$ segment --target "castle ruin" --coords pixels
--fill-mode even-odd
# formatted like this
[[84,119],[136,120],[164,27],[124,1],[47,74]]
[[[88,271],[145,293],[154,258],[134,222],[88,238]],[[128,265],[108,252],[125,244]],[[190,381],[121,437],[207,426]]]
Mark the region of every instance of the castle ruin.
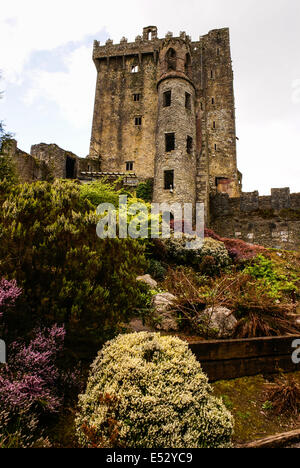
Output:
[[289,188],[271,189],[271,196],[259,196],[258,192],[242,193],[242,176],[237,167],[234,92],[229,32],[228,28],[214,30],[194,41],[183,31],[177,38],[168,32],[165,37],[159,40],[156,26],[150,26],[143,29],[143,34],[130,44],[125,37],[116,45],[109,39],[102,47],[98,41],[94,41],[93,58],[97,71],[97,77],[90,151],[88,158],[81,158],[52,144],[41,144],[32,146],[30,155],[18,149],[14,139],[7,145],[6,152],[14,159],[21,181],[42,180],[51,177],[78,179],[83,183],[104,178],[114,180],[122,176],[124,185],[135,187],[141,182],[149,180],[153,181],[153,201],[161,203],[201,203],[205,205],[206,225],[224,237],[233,237],[270,247],[288,249],[300,249],[300,193],[291,194]]

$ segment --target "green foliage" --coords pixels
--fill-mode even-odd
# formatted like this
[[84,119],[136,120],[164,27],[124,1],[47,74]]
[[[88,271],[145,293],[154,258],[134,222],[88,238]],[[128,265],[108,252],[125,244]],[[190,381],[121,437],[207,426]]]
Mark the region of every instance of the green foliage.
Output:
[[150,202],[152,201],[153,193],[153,181],[150,179],[149,179],[145,182],[143,182],[139,184],[137,188],[136,193],[137,198],[138,198],[145,201],[146,202]]
[[[9,184],[15,184],[19,181],[18,180],[16,169],[11,157],[7,154],[2,153],[1,144],[1,140],[0,142],[0,182],[6,181]],[[0,131],[1,133],[1,128]]]
[[167,254],[170,260],[179,265],[185,265],[192,266],[200,270],[202,274],[214,275],[220,273],[220,271],[230,265],[231,261],[228,252],[223,243],[211,238],[205,238],[201,248],[192,250],[186,248],[186,244],[192,239],[184,235],[182,239],[177,239],[172,237],[163,241],[167,249]]
[[[8,184],[17,183],[17,175],[15,167],[13,162],[10,156],[3,151],[5,144],[9,144],[9,140],[12,136],[5,131],[3,122],[0,121],[0,182],[6,180]],[[1,99],[1,93],[0,96]]]
[[117,208],[119,205],[119,197],[121,194],[121,190],[116,190],[115,186],[111,184],[105,180],[101,180],[87,184],[85,184],[80,187],[80,197],[84,200],[88,200],[92,203],[94,207],[96,207],[103,203],[109,203],[113,204]]
[[76,421],[77,432],[80,444],[85,447],[112,448],[116,447],[129,448],[229,448],[233,427],[232,417],[220,400],[212,396],[212,391],[207,379],[195,357],[190,350],[187,343],[175,337],[146,333],[139,334],[121,335],[104,347],[93,364],[86,391],[79,399],[79,411]]
[[167,272],[166,268],[162,265],[162,263],[157,260],[153,259],[150,259],[149,265],[148,272],[155,280],[162,281],[165,277],[167,273]]
[[280,299],[283,293],[296,293],[298,289],[295,283],[299,279],[297,275],[291,273],[289,278],[278,271],[274,262],[262,255],[258,255],[251,263],[251,264],[244,269],[244,273],[248,274],[252,276],[257,279],[262,288],[266,288],[270,295],[275,298]]
[[269,401],[267,401],[262,405],[262,409],[266,411],[270,411],[273,410],[273,403]]
[[136,283],[136,276],[141,273],[146,266],[143,246],[137,241],[130,239],[114,239],[100,240],[96,235],[97,215],[89,200],[82,198],[80,185],[72,181],[55,181],[55,183],[39,182],[11,187],[6,199],[2,204],[0,216],[0,276],[16,279],[23,292],[24,303],[17,317],[11,316],[14,325],[33,326],[38,321],[45,323],[65,323],[68,331],[74,333],[78,338],[86,341],[93,337],[96,343],[108,337],[109,330],[115,327],[119,320],[126,320],[139,300],[139,288]]

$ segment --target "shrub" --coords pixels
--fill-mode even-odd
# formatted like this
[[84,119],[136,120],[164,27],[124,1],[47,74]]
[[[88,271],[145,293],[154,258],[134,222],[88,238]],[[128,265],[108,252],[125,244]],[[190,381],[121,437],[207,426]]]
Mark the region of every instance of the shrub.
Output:
[[300,407],[300,386],[294,377],[290,376],[282,376],[273,383],[267,385],[267,397],[268,401],[272,404],[272,408],[276,414],[281,415],[286,414],[291,415],[298,416]]
[[16,300],[20,296],[22,291],[21,289],[17,287],[17,284],[15,280],[14,280],[10,282],[3,278],[0,282],[0,319],[3,314],[4,310],[14,305]]
[[[79,380],[76,372],[66,374],[58,368],[58,359],[62,352],[64,344],[65,329],[54,325],[51,329],[37,330],[33,333],[33,338],[27,346],[24,342],[15,342],[9,346],[9,357],[8,364],[0,368],[0,445],[25,447],[32,444],[40,444],[39,435],[41,430],[40,417],[57,413],[63,405],[66,395],[66,388],[72,393],[78,393],[79,387]],[[66,377],[68,381],[66,386]]]
[[[11,157],[9,156],[10,142],[12,135],[6,132],[2,121],[0,121],[0,182],[5,181],[9,184],[17,183],[18,179],[17,175],[16,168]],[[1,99],[1,92],[0,97]]]
[[271,289],[265,284],[250,275],[243,272],[239,273],[234,276],[229,275],[220,279],[220,283],[215,285],[216,290],[218,290],[218,302],[232,310],[239,321],[236,328],[235,336],[239,338],[250,338],[266,336],[279,336],[289,334],[298,333],[297,326],[293,324],[287,313],[292,310],[290,304],[280,304],[274,296]]
[[140,183],[137,188],[136,193],[137,198],[143,200],[148,203],[148,202],[151,203],[152,202],[153,190],[153,181],[150,179],[145,182]]
[[227,250],[229,255],[234,262],[243,262],[251,259],[257,256],[257,255],[266,251],[264,247],[256,245],[250,244],[240,239],[223,238],[215,233],[211,230],[206,228],[205,231],[205,236],[212,238],[223,243]]
[[[173,237],[164,241],[169,259],[177,264],[193,266],[201,270],[205,268],[205,264],[210,263],[209,270],[211,274],[215,274],[219,273],[221,269],[226,268],[231,262],[227,251],[223,243],[210,238],[205,238],[201,248],[192,250],[186,248],[186,244],[192,239],[185,235],[182,239],[177,239]],[[214,260],[213,261],[204,260],[207,256]]]
[[156,280],[161,281],[165,278],[167,272],[166,268],[162,265],[162,263],[154,259],[151,259],[149,263],[148,273]]
[[215,279],[198,275],[187,269],[179,268],[175,270],[169,270],[167,277],[162,286],[177,297],[176,309],[183,319],[186,326],[199,334],[205,332],[205,327],[198,327],[205,319],[203,312],[206,307],[213,308],[218,306],[225,307],[232,311],[238,322],[235,332],[235,338],[251,338],[265,336],[279,336],[289,334],[299,334],[298,328],[287,314],[293,311],[294,305],[286,303],[278,303],[272,294],[272,291],[249,274],[238,272],[232,272]]
[[172,448],[229,447],[232,433],[232,418],[221,401],[212,396],[212,390],[199,364],[186,343],[175,337],[144,333],[119,336],[105,346],[93,363],[85,394],[81,395],[79,401],[80,411],[76,419],[77,435],[82,446],[91,447],[162,448]]
[[5,181],[10,184],[14,184],[18,182],[18,179],[15,166],[11,157],[5,154],[1,154],[1,151],[0,153],[0,182]]
[[223,269],[228,266],[231,262],[227,251],[223,243],[215,240],[211,238],[206,238],[203,245],[202,249],[198,252],[199,259],[203,262],[204,259],[208,257],[212,258],[214,261],[214,265],[210,261],[210,268],[212,269],[211,273],[217,273],[221,269]]
[[119,205],[119,198],[121,191],[116,190],[115,186],[111,184],[105,180],[99,180],[99,181],[88,183],[90,184],[83,184],[80,188],[80,196],[82,200],[88,200],[92,203],[94,207],[98,207],[101,203],[109,203],[113,204],[117,208]]
[[295,278],[289,278],[284,275],[280,274],[277,270],[275,265],[273,261],[267,258],[262,255],[258,255],[252,262],[252,263],[245,268],[244,272],[254,277],[269,290],[271,295],[276,298],[280,300],[282,293],[297,293],[298,289],[295,283],[299,278],[296,274]]
[[146,266],[143,247],[137,240],[127,239],[113,239],[101,240],[96,235],[97,216],[93,207],[88,200],[82,199],[80,186],[76,182],[59,180],[51,184],[47,182],[39,182],[12,187],[3,204],[0,214],[0,275],[15,278],[23,291],[22,302],[11,319],[10,330],[22,327],[29,331],[39,323],[46,326],[56,323],[65,324],[67,329],[79,340],[86,341],[92,354],[91,344],[95,341],[95,347],[110,337],[110,331],[119,320],[126,320],[139,298],[139,290],[136,284],[136,277],[141,274]]

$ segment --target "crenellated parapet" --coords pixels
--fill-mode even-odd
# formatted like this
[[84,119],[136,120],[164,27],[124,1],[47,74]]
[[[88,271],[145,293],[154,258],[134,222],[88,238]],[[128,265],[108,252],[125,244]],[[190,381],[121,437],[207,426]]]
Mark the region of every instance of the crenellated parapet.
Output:
[[273,188],[270,196],[260,196],[258,191],[246,193],[242,193],[240,198],[229,198],[228,194],[217,194],[211,197],[210,209],[211,215],[210,227],[224,237],[234,237],[242,239],[251,243],[259,244],[268,247],[296,250],[300,250],[300,193],[290,193],[290,188]]

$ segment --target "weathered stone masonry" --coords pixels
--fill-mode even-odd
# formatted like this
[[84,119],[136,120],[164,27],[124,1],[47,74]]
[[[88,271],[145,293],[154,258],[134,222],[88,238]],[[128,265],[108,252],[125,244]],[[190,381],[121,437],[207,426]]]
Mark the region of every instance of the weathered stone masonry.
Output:
[[[183,31],[178,38],[169,33],[162,39],[158,38],[155,25],[143,29],[143,36],[138,36],[132,44],[124,38],[116,45],[109,39],[103,47],[95,40],[93,57],[97,70],[97,79],[90,156],[100,158],[102,171],[134,171],[140,180],[149,178],[154,179],[154,201],[205,203],[207,215],[209,219],[209,195],[213,190],[225,192],[232,196],[238,196],[240,192],[240,176],[237,169],[233,77],[230,50],[229,32],[228,28],[212,31],[195,42]],[[165,137],[174,133],[174,146],[167,150]]]
[[110,39],[102,47],[98,41],[94,42],[93,59],[97,69],[97,80],[90,151],[90,156],[100,159],[102,171],[123,173],[134,172],[138,180],[153,179],[154,185],[153,202],[192,203],[201,202],[205,204],[206,223],[221,235],[239,238],[271,247],[299,248],[300,226],[299,211],[300,194],[290,194],[289,189],[272,189],[272,197],[259,197],[258,192],[242,193],[242,176],[237,168],[234,94],[229,32],[228,28],[211,31],[194,42],[182,31],[178,38],[169,33],[162,39],[158,38],[156,26],[149,26],[130,44],[125,37],[115,46]]
[[282,189],[272,189],[271,196],[259,196],[258,192],[247,193],[243,193],[240,198],[231,198],[226,194],[222,194],[212,197],[211,202],[211,211],[212,217],[211,228],[224,237],[234,237],[242,239],[248,242],[262,245],[272,248],[281,248],[287,250],[300,250],[300,193],[295,194],[291,194],[288,188]]
[[74,154],[61,148],[55,144],[47,144],[43,143],[31,146],[31,153],[29,154],[21,150],[17,146],[17,141],[13,139],[5,142],[2,152],[10,156],[15,166],[21,182],[32,182],[36,180],[50,180],[56,178],[72,179],[81,178],[82,172],[89,173],[97,173],[100,169],[100,164],[98,160],[91,158],[80,158]]

